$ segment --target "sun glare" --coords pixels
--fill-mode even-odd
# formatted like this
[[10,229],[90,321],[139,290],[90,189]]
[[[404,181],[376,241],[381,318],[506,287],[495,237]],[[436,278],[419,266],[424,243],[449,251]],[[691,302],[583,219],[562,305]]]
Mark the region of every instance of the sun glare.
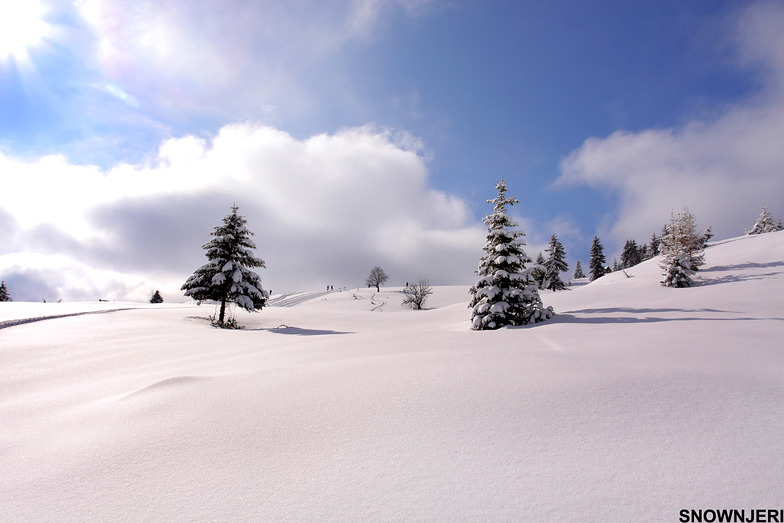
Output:
[[20,62],[29,60],[28,50],[40,42],[49,32],[49,25],[41,19],[46,14],[46,10],[38,0],[0,0],[0,60],[5,61],[11,59]]

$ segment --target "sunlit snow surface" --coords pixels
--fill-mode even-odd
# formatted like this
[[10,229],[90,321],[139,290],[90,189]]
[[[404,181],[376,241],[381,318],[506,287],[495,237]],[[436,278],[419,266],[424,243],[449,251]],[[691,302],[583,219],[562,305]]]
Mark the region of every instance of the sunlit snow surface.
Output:
[[682,508],[781,508],[784,501],[784,233],[719,241],[705,253],[707,265],[698,274],[698,288],[674,289],[657,286],[662,274],[655,260],[566,292],[542,294],[558,315],[538,326],[476,332],[469,329],[468,288],[437,287],[424,312],[404,309],[400,289],[338,291],[287,307],[269,307],[259,314],[237,313],[245,331],[211,329],[206,318],[215,307],[190,304],[0,304],[0,320],[130,307],[139,309],[64,317],[0,329],[0,520],[53,521],[319,521],[328,520],[523,521],[676,521]]

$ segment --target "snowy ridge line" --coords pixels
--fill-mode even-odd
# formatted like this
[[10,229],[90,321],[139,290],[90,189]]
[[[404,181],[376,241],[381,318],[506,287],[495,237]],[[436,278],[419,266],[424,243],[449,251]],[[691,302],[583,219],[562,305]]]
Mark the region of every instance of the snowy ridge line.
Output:
[[24,324],[67,317],[96,314],[102,314],[114,312],[140,309],[137,307],[131,307],[127,308],[123,308],[94,311],[89,311],[56,315],[17,319],[0,322],[0,330],[7,328]]
[[267,306],[276,307],[291,307],[304,302],[329,294],[336,291],[313,291],[311,292],[296,294],[287,294],[271,299],[267,302]]

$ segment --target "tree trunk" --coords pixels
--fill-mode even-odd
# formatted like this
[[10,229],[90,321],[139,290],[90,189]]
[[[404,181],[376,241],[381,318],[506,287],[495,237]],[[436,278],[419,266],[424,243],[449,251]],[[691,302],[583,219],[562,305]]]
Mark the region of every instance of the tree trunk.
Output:
[[379,284],[376,284],[377,292],[380,292]]
[[221,301],[221,307],[219,315],[219,321],[218,323],[223,326],[225,314],[226,300],[224,297]]

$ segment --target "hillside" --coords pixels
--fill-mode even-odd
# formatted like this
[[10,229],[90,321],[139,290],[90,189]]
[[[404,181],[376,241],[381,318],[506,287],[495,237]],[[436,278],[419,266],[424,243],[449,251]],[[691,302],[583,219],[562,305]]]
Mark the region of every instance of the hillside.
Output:
[[555,307],[556,319],[538,326],[479,332],[469,330],[466,287],[439,287],[423,312],[402,308],[400,289],[364,289],[326,294],[290,307],[269,307],[259,314],[238,314],[243,331],[213,330],[205,319],[213,307],[190,304],[0,304],[0,321],[132,306],[138,309],[64,317],[0,329],[0,471],[3,520],[99,521],[286,520],[481,520],[676,521],[681,508],[781,508],[784,405],[784,232],[715,242],[708,250],[697,288],[671,289],[658,286],[661,273],[655,259],[568,292],[543,294],[545,304]]

